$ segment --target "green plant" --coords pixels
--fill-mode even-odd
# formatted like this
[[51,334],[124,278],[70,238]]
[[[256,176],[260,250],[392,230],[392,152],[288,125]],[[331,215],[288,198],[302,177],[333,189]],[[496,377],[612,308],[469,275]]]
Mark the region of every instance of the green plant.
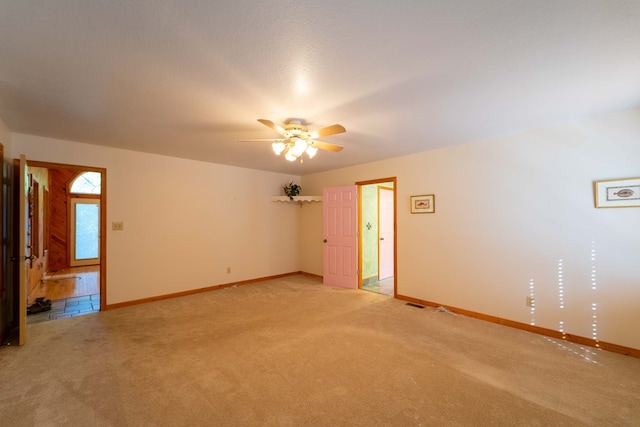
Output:
[[283,189],[286,196],[288,196],[291,201],[293,201],[293,197],[299,195],[302,188],[298,185],[291,182],[287,185],[283,186]]

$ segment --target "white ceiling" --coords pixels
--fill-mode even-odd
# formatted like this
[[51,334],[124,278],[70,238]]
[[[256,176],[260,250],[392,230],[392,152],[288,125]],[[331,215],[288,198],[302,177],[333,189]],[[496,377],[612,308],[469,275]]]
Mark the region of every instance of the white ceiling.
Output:
[[[341,0],[242,0],[228,1],[196,0],[0,0],[0,116],[12,131],[213,162],[302,175],[570,121],[612,111],[640,106],[640,0],[593,0]],[[311,130],[340,122],[348,132],[323,139],[346,147],[341,153],[322,152],[302,165],[274,156],[268,143],[240,143],[239,139],[276,137],[275,132],[255,121],[260,117],[280,123],[291,116],[309,120]]]

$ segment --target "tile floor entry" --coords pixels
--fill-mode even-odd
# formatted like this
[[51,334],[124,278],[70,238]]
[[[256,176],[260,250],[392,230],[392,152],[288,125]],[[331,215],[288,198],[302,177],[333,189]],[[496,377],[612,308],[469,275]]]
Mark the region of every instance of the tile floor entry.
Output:
[[51,306],[51,310],[29,315],[27,317],[27,324],[59,319],[63,318],[80,316],[95,313],[100,311],[100,297],[99,293],[94,295],[90,295],[52,301]]
[[390,296],[394,296],[394,276],[384,279],[380,281],[374,279],[364,281],[360,289],[373,292]]

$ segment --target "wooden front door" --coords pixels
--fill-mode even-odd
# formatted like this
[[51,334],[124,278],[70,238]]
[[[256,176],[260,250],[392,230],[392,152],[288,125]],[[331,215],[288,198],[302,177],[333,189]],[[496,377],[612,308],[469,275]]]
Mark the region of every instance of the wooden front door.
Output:
[[28,257],[32,256],[28,247],[29,245],[27,233],[28,219],[28,170],[26,157],[21,154],[19,162],[19,178],[18,201],[19,223],[18,232],[19,231],[17,256],[15,260],[18,264],[18,287],[19,285],[18,296],[19,300],[18,307],[19,345],[24,345],[26,341],[27,300],[27,277],[28,273],[27,268]]

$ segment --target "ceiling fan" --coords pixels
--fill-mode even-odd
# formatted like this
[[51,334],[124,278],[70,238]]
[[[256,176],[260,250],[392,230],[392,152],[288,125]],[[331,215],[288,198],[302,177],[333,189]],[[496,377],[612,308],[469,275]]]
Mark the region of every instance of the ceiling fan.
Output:
[[[313,131],[309,131],[304,120],[292,118],[286,120],[284,126],[280,126],[269,120],[263,119],[258,119],[259,122],[279,133],[283,137],[274,139],[261,139],[243,140],[240,142],[272,142],[272,148],[276,155],[284,154],[286,159],[293,162],[306,153],[309,158],[313,158],[319,149],[336,152],[342,151],[343,147],[339,145],[329,143],[317,140],[317,138],[323,137],[335,134],[344,133],[346,130],[342,125],[336,124]],[[301,157],[301,164],[303,160]]]

